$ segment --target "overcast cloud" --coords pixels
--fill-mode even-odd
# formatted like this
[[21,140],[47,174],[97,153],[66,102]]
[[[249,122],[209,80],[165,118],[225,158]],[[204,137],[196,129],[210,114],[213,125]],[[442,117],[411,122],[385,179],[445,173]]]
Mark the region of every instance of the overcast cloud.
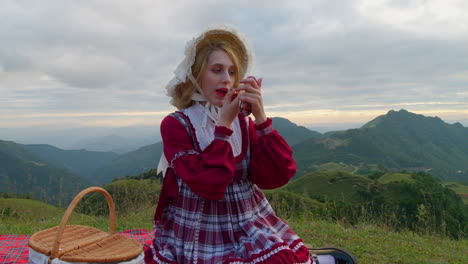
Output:
[[208,27],[220,24],[234,25],[248,40],[255,54],[253,74],[264,78],[264,101],[268,115],[285,117],[299,124],[313,128],[326,126],[340,128],[360,125],[390,110],[404,109],[421,114],[440,117],[448,122],[461,122],[468,127],[468,0],[387,0],[221,1],[210,0],[198,1],[182,0],[160,1],[149,0],[121,1],[7,1],[0,1],[0,129],[40,127],[55,129],[59,127],[107,127],[157,125],[166,114],[174,110],[165,94],[164,86],[172,77],[172,72],[182,59],[185,43]]

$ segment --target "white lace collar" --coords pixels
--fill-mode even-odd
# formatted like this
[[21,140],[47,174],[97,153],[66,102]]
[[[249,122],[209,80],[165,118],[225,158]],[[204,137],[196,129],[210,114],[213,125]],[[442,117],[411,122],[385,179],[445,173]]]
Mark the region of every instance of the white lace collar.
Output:
[[[214,130],[217,124],[217,115],[213,115],[209,114],[209,110],[198,102],[192,106],[181,111],[189,117],[191,123],[195,130],[195,134],[199,143],[200,149],[203,150],[213,141],[214,137]],[[239,120],[240,119],[236,118],[231,127],[233,133],[228,141],[233,151],[233,154],[235,157],[240,155],[242,151],[242,131]],[[163,177],[165,177],[166,171],[169,166],[169,164],[163,152],[160,159],[157,169],[158,175],[161,171],[163,173]],[[246,122],[247,126],[248,131],[248,122]]]
[[[195,133],[200,146],[201,150],[203,150],[213,141],[214,137],[214,130],[217,124],[218,124],[217,120],[218,116],[213,114],[207,109],[202,105],[197,103],[192,106],[181,111],[188,116],[195,130]],[[234,131],[232,135],[228,141],[232,148],[234,156],[240,155],[242,150],[242,133],[239,120],[237,117],[230,128]]]

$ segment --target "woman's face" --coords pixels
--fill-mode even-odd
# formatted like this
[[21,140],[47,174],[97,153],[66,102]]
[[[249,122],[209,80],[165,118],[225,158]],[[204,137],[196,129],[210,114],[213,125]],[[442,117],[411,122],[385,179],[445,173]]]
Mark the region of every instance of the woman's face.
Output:
[[201,77],[201,88],[207,100],[212,104],[219,107],[223,105],[224,100],[227,93],[234,85],[236,68],[228,54],[222,50],[214,50],[208,57],[206,68]]

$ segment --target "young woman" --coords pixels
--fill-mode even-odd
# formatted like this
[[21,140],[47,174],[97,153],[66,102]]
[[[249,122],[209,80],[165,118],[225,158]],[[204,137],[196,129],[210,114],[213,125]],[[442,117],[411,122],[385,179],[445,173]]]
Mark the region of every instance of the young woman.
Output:
[[[262,79],[256,80],[253,76],[245,77],[251,62],[251,57],[245,42],[234,29],[219,28],[206,31],[187,44],[184,60],[175,71],[176,76],[167,86],[168,94],[179,111],[169,115],[160,123],[164,149],[159,168],[163,170],[165,177],[155,216],[155,237],[150,248],[146,249],[145,262],[150,263],[288,263],[313,263],[307,249],[300,238],[292,231],[288,225],[276,216],[261,189],[274,189],[286,184],[297,171],[291,149],[282,137],[272,127],[272,120],[266,117],[262,99]],[[249,116],[250,112],[255,119],[255,124]]]

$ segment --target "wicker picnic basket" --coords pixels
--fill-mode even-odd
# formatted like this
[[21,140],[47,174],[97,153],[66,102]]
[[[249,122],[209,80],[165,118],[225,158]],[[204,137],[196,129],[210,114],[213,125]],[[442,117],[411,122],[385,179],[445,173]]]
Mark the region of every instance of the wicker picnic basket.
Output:
[[[143,261],[143,246],[138,241],[119,234],[115,234],[115,223],[116,219],[114,203],[109,193],[101,187],[90,187],[80,192],[71,202],[63,216],[60,225],[52,228],[40,231],[32,235],[28,243],[30,248],[29,253],[29,259],[30,263],[74,263],[78,262],[83,263],[135,263]],[[110,225],[108,233],[91,227],[79,225],[67,225],[68,220],[78,202],[87,194],[91,192],[99,192],[103,194],[107,201],[109,208]]]

